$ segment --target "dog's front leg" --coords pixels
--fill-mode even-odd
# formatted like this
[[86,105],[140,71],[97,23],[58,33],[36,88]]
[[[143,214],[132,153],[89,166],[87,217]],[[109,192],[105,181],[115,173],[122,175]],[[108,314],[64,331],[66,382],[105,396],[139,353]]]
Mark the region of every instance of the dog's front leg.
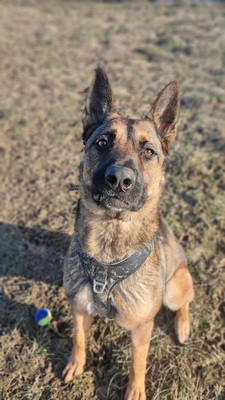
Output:
[[152,331],[154,323],[152,320],[144,324],[139,326],[131,331],[132,351],[132,355],[130,375],[129,382],[125,397],[125,400],[146,400],[145,387],[145,378],[147,357],[151,336]]
[[65,383],[69,382],[71,380],[76,376],[82,373],[86,360],[86,345],[88,334],[94,318],[89,315],[76,312],[76,310],[73,310],[74,324],[74,329],[73,346],[71,355],[62,375],[63,375]]

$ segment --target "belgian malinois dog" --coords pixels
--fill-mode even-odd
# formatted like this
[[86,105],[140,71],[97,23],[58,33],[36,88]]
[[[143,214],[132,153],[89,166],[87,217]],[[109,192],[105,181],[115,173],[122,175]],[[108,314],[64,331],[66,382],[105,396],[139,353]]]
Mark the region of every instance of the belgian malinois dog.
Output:
[[171,310],[176,311],[175,320],[175,330],[180,344],[187,340],[189,333],[189,304],[194,298],[192,279],[187,267],[187,261],[182,247],[178,244],[165,220],[160,217],[159,204],[164,180],[163,163],[171,144],[175,137],[179,111],[180,93],[179,84],[175,81],[168,84],[159,94],[147,116],[142,119],[130,119],[117,113],[111,88],[107,75],[101,68],[97,68],[93,83],[88,92],[83,122],[84,159],[80,166],[80,199],[78,204],[75,231],[65,262],[64,281],[65,290],[72,309],[75,327],[72,353],[63,373],[66,383],[83,372],[86,356],[86,344],[89,328],[96,314],[113,319],[122,327],[131,332],[132,356],[129,381],[125,396],[126,400],[145,400],[145,382],[146,360],[155,316],[163,303]]

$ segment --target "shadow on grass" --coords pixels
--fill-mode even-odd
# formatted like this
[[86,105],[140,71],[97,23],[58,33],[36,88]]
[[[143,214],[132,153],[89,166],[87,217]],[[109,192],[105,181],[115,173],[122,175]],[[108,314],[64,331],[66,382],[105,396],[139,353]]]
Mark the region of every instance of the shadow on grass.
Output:
[[[0,291],[0,332],[7,337],[12,337],[12,343],[14,340],[14,333],[17,329],[22,338],[24,345],[29,347],[33,342],[37,342],[38,348],[47,350],[50,358],[45,363],[51,362],[55,377],[61,378],[62,369],[65,365],[67,355],[69,354],[70,344],[69,332],[71,332],[71,323],[62,321],[62,319],[66,312],[64,308],[68,305],[62,295],[63,265],[63,260],[69,245],[70,237],[64,233],[48,231],[37,226],[31,229],[26,227],[22,223],[18,226],[14,226],[9,224],[0,223],[0,276],[1,280]],[[41,304],[47,307],[49,303],[56,322],[44,328],[39,327],[35,322],[35,314],[37,310],[36,304]],[[8,343],[5,343],[6,348]]]
[[60,232],[55,232],[43,229],[38,226],[33,228],[27,228],[22,222],[19,226],[15,226],[8,224],[0,223],[0,252],[1,256],[0,267],[0,276],[22,276],[27,279],[44,282],[48,284],[61,284],[63,275],[63,259],[69,246],[70,238],[67,234]]

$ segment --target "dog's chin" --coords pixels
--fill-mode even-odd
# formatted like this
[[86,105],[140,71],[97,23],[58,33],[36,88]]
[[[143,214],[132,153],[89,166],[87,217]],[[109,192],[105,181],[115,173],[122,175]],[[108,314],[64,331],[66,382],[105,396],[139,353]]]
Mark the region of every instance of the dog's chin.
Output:
[[135,202],[131,200],[122,198],[118,195],[114,194],[98,193],[93,193],[92,196],[93,200],[99,207],[116,212],[129,211],[136,211],[141,207],[135,200]]

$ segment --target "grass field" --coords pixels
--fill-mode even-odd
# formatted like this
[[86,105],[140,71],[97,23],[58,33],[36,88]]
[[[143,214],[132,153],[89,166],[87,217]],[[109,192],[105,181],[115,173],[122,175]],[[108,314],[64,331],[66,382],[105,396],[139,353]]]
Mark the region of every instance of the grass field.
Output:
[[[129,359],[129,335],[111,322],[97,319],[92,328],[86,369],[83,375],[65,386],[60,377],[71,350],[72,322],[62,286],[63,261],[74,226],[74,210],[79,193],[71,189],[78,181],[78,167],[81,156],[83,91],[91,82],[96,65],[100,61],[105,63],[113,84],[119,110],[135,117],[144,116],[159,91],[171,80],[178,79],[182,88],[182,104],[178,137],[167,159],[165,193],[161,203],[163,212],[186,251],[196,290],[196,297],[191,309],[192,332],[189,342],[184,346],[177,345],[173,329],[172,313],[163,309],[157,317],[149,354],[146,381],[148,400],[225,400],[225,297],[225,196],[225,161],[225,6],[217,4],[190,5],[187,1],[180,5],[144,1],[116,2],[40,0],[6,1],[0,1],[0,120],[1,222],[0,228],[1,274],[0,309],[1,326],[0,367],[1,400],[58,400],[99,399],[122,400],[128,379]],[[46,328],[39,328],[34,321],[35,310],[44,306],[50,308],[54,317],[52,325]]]

